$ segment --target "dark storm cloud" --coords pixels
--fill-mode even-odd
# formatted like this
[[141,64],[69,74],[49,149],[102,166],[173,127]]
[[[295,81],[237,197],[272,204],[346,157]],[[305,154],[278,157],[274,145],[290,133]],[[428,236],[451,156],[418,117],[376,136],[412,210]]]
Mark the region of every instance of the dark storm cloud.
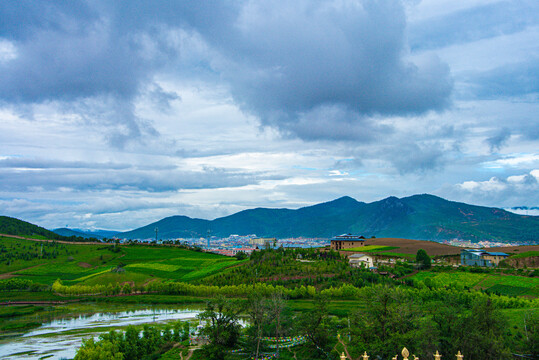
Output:
[[159,1],[100,2],[64,1],[19,1],[13,2],[3,2],[0,6],[0,37],[15,41],[17,48],[17,59],[1,65],[3,80],[0,84],[0,97],[8,101],[35,102],[47,100],[71,100],[99,95],[110,95],[130,99],[138,92],[141,82],[147,81],[159,67],[173,60],[179,49],[171,48],[166,38],[166,27],[191,27],[215,29],[229,10],[222,5],[198,4],[193,2]]
[[315,3],[296,1],[277,7],[264,3],[256,2],[245,8],[236,25],[237,33],[232,53],[228,47],[224,52],[234,63],[222,71],[231,84],[234,97],[247,109],[257,114],[265,124],[275,126],[287,132],[291,131],[306,139],[318,138],[318,134],[305,130],[303,114],[313,114],[320,108],[339,107],[354,114],[348,121],[341,121],[339,113],[335,118],[326,112],[318,115],[314,122],[318,121],[331,123],[332,129],[328,128],[328,138],[335,139],[340,132],[352,135],[362,130],[350,132],[350,123],[366,128],[361,119],[375,114],[392,115],[420,114],[430,110],[438,110],[447,107],[452,85],[448,67],[436,59],[431,59],[422,64],[412,64],[405,59],[405,34],[406,22],[402,6],[396,1],[363,2]]
[[538,120],[535,114],[532,114],[532,119],[528,121],[527,120],[525,125],[521,128],[521,133],[524,138],[530,140],[539,140],[539,127],[537,124]]
[[393,131],[392,127],[385,125],[377,124],[375,119],[360,116],[361,115],[342,106],[332,105],[334,106],[322,106],[305,113],[299,114],[296,119],[284,122],[280,125],[282,132],[294,136],[298,136],[303,139],[312,141],[321,140],[352,141],[359,141],[370,143],[377,140],[380,136],[391,134]]
[[411,173],[421,173],[442,167],[446,162],[444,147],[440,144],[435,144],[421,145],[403,142],[386,150],[383,156],[386,160],[393,164],[396,169],[402,174]]
[[108,190],[131,191],[144,191],[154,193],[191,189],[238,187],[257,183],[261,180],[270,180],[283,179],[283,177],[261,173],[252,173],[214,168],[205,168],[201,171],[188,171],[180,169],[164,169],[130,168],[116,167],[109,165],[88,168],[74,166],[68,167],[52,167],[50,163],[38,167],[26,162],[24,170],[16,166],[0,167],[0,176],[2,180],[0,191],[18,192],[33,191],[54,191],[60,189],[76,191],[103,191]]
[[82,30],[92,22],[98,18],[98,14],[89,7],[86,1],[74,0],[68,2],[61,0],[52,0],[44,2],[33,0],[21,0],[17,1],[5,1],[0,4],[0,37],[5,37],[17,40],[24,40],[32,37],[37,29],[48,31],[67,31],[69,28]]
[[[124,125],[125,130],[111,132],[108,141],[121,147],[129,139],[153,133],[151,127],[143,125],[128,105],[158,71],[189,72],[188,66],[204,67],[214,72],[219,80],[227,82],[235,100],[244,109],[258,116],[263,124],[276,127],[285,133],[309,140],[351,138],[361,139],[387,129],[377,127],[365,119],[376,114],[389,115],[421,114],[430,110],[441,110],[448,106],[452,83],[447,65],[433,58],[422,63],[411,63],[406,57],[406,20],[402,4],[393,0],[380,1],[302,1],[270,3],[259,1],[213,2],[172,1],[87,2],[49,2],[44,9],[42,1],[5,2],[1,5],[2,37],[16,44],[17,58],[0,64],[0,70],[5,76],[0,84],[0,98],[8,102],[29,103],[52,101],[74,102],[81,99],[107,97],[119,103],[108,118]],[[199,60],[186,64],[181,62],[181,56],[191,50],[169,41],[168,33],[179,29],[196,34],[209,50]],[[343,120],[342,115],[318,110],[336,107],[352,115]],[[24,29],[18,29],[13,19],[24,20]],[[322,131],[323,126],[333,131]]]
[[170,91],[166,91],[159,85],[155,84],[149,93],[151,101],[162,111],[170,110],[171,106],[171,102],[181,100],[181,97],[177,93]]
[[354,157],[350,158],[339,160],[334,163],[333,168],[340,170],[355,170],[364,166],[364,164],[360,158],[359,158]]
[[52,30],[37,28],[31,37],[17,43],[17,58],[0,65],[3,76],[0,86],[0,97],[6,101],[17,102],[40,102],[48,100],[73,101],[77,99],[107,94],[122,98],[131,98],[136,92],[139,80],[147,75],[143,68],[144,64],[136,53],[137,47],[120,40],[110,32],[110,26],[105,22],[95,21],[83,29],[78,29],[77,19],[69,19],[75,23],[75,29],[61,30]]
[[85,169],[91,170],[93,169],[101,171],[102,170],[116,170],[135,169],[147,171],[173,170],[177,168],[176,166],[163,164],[148,164],[133,166],[135,165],[124,163],[118,163],[108,162],[104,163],[83,161],[68,161],[47,159],[31,158],[18,158],[6,158],[0,160],[0,168],[13,169]]
[[507,128],[502,128],[497,131],[494,135],[486,139],[487,144],[490,146],[491,153],[492,152],[496,150],[500,150],[505,144],[510,137],[511,135],[511,131]]
[[35,159],[12,158],[0,159],[0,168],[12,168],[35,169],[49,169],[53,168],[58,169],[103,169],[120,170],[130,168],[132,165],[113,163],[92,163],[80,161],[65,161],[57,160]]
[[480,72],[468,77],[465,81],[471,85],[474,96],[479,99],[490,99],[504,97],[516,97],[531,94],[535,94],[539,93],[539,57],[528,61],[515,64],[506,65],[484,72]]
[[475,7],[455,12],[449,15],[441,16],[414,23],[410,28],[410,47],[415,51],[444,47],[456,44],[465,43],[498,36],[502,34],[510,34],[521,31],[527,27],[539,24],[539,20],[536,15],[539,10],[539,3],[534,0],[526,0],[522,1],[504,1]]

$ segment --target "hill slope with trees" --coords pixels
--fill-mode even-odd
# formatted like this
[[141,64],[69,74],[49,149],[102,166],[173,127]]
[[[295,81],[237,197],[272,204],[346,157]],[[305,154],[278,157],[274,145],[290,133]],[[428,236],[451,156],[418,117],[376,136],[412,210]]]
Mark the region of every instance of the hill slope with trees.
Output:
[[41,237],[47,239],[57,239],[64,237],[44,228],[38,226],[25,221],[10,217],[4,216],[0,216],[0,233],[4,234],[31,237]]

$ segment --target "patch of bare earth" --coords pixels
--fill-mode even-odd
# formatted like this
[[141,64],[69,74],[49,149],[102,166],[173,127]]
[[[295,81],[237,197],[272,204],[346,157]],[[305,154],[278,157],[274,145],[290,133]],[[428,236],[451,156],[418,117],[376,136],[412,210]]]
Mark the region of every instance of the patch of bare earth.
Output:
[[79,266],[85,268],[91,268],[92,266],[91,264],[83,262],[79,262],[78,265]]
[[[459,255],[461,248],[459,247],[443,244],[432,241],[397,238],[376,238],[374,239],[366,239],[364,245],[365,246],[373,245],[380,246],[389,246],[398,247],[398,249],[387,250],[387,252],[391,252],[409,254],[415,255],[419,249],[424,249],[430,256],[451,255]],[[361,249],[356,252],[361,254]],[[351,254],[347,250],[346,254]]]
[[146,281],[143,283],[143,286],[146,286],[151,283],[157,281],[157,279],[150,279]]
[[539,245],[526,245],[524,246],[517,246],[497,247],[489,248],[488,251],[504,252],[508,254],[517,254],[530,251],[539,251]]

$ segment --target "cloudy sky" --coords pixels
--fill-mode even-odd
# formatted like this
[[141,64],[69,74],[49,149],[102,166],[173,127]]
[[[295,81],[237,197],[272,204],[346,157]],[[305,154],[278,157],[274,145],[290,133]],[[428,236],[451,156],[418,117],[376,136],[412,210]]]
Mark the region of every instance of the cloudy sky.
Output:
[[0,213],[49,227],[132,229],[175,214],[212,219],[251,207],[301,207],[347,195],[368,203],[392,195],[400,197],[421,193],[435,194],[451,200],[496,207],[539,206],[539,1],[454,0],[216,1],[51,1],[0,1]]

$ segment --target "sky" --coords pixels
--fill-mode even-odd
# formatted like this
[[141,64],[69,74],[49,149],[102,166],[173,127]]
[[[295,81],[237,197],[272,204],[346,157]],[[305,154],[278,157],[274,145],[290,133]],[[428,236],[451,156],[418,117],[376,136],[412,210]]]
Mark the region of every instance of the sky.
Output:
[[485,0],[416,0],[178,1],[23,0],[0,2],[0,213],[50,228],[69,228],[128,230],[174,215],[212,219],[255,207],[297,208],[331,200],[347,195],[364,202],[429,193],[454,201],[503,208],[523,207],[518,212],[539,215],[539,176],[539,1],[507,1]]

